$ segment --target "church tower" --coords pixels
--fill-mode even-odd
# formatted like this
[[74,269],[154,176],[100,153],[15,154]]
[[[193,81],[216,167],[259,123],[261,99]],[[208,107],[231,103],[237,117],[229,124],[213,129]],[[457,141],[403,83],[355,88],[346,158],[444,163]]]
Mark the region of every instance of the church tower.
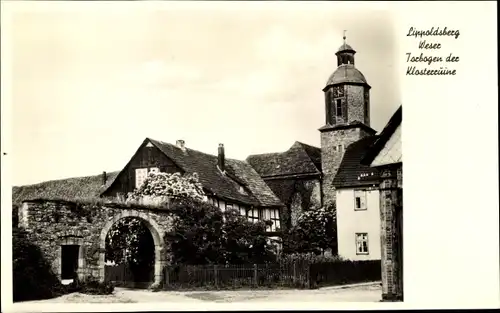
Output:
[[329,78],[323,90],[325,97],[325,125],[319,129],[321,136],[321,157],[323,176],[323,198],[325,206],[335,202],[335,189],[333,185],[333,181],[342,160],[346,148],[352,143],[367,136],[373,135],[377,132],[370,127],[370,107],[369,92],[370,88],[364,76],[355,66],[355,50],[346,43],[346,37],[344,32],[344,43],[336,53],[338,67]]

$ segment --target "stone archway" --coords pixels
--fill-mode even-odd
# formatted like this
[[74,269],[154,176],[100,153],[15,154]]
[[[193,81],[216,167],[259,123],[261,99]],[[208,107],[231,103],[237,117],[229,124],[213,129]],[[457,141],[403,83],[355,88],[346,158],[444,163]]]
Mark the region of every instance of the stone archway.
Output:
[[154,267],[154,280],[153,284],[160,284],[162,279],[162,270],[165,263],[164,256],[165,246],[164,239],[164,234],[161,227],[159,226],[151,216],[144,212],[124,210],[124,211],[115,216],[105,224],[101,232],[100,238],[99,271],[99,276],[101,281],[104,281],[105,277],[105,243],[107,234],[113,225],[119,220],[127,217],[138,218],[146,225],[150,232],[154,242],[155,249],[154,254],[155,258]]

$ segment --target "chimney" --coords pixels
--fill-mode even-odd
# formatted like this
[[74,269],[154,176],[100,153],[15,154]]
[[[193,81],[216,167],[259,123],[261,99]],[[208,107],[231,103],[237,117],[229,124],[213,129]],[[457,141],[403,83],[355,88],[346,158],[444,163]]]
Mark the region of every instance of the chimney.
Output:
[[106,171],[103,171],[102,178],[102,185],[106,185],[107,179],[107,175]]
[[176,146],[182,150],[183,151],[185,151],[185,141],[183,140],[177,140],[176,142]]
[[225,158],[224,145],[221,143],[220,142],[218,149],[218,165],[219,169],[223,172],[225,171]]

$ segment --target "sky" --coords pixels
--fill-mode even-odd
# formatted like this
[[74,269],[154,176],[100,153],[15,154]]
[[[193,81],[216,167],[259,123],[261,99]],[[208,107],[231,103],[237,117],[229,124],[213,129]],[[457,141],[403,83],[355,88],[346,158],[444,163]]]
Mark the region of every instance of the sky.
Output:
[[286,151],[296,140],[320,147],[320,129],[325,120],[323,88],[329,76],[337,67],[335,53],[342,43],[343,29],[347,30],[347,42],[357,51],[355,63],[371,86],[371,127],[380,132],[401,102],[396,53],[398,49],[391,12],[385,10],[344,8],[331,3],[321,3],[307,8],[290,6],[286,8],[255,6],[251,9],[233,6],[227,10],[214,6],[201,9],[175,8],[160,10],[114,10],[110,9],[22,11],[12,15],[10,36],[11,70],[13,185],[21,185],[62,178],[91,175],[122,169],[146,137],[172,143],[179,139],[185,140],[186,147],[217,155],[218,143],[224,143],[227,158],[245,159],[250,154]]

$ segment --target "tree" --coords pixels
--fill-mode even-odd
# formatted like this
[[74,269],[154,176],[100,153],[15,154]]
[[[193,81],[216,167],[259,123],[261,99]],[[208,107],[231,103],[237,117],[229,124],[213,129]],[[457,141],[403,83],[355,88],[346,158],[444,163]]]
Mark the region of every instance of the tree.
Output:
[[261,264],[275,260],[275,255],[266,235],[266,227],[268,222],[251,223],[236,210],[229,210],[223,213],[216,207],[206,202],[201,202],[191,199],[182,199],[175,202],[172,206],[174,218],[172,231],[166,234],[165,240],[171,243],[170,250],[173,264],[190,264],[194,265],[211,264]]
[[329,207],[322,207],[316,210],[311,210],[303,212],[299,217],[296,225],[287,231],[285,238],[285,251],[289,253],[309,253],[320,254],[328,249],[332,249],[333,252],[336,252],[336,217],[335,206],[331,206]]
[[57,276],[54,272],[50,264],[39,247],[30,240],[27,233],[23,230],[18,228],[14,228],[12,236],[13,270],[13,301],[20,301],[52,298],[61,295],[64,291],[62,286]]
[[183,198],[174,200],[171,206],[173,217],[172,230],[165,235],[165,241],[170,243],[170,251],[172,258],[172,263],[177,264],[215,264],[222,263],[225,255],[223,245],[223,216],[221,211],[216,207],[206,202],[188,198]]
[[249,221],[236,210],[228,210],[225,214],[226,219],[223,228],[224,240],[225,262],[229,264],[261,264],[274,261],[276,257],[273,246],[269,242],[265,227],[270,226],[271,221],[261,221],[254,223]]

